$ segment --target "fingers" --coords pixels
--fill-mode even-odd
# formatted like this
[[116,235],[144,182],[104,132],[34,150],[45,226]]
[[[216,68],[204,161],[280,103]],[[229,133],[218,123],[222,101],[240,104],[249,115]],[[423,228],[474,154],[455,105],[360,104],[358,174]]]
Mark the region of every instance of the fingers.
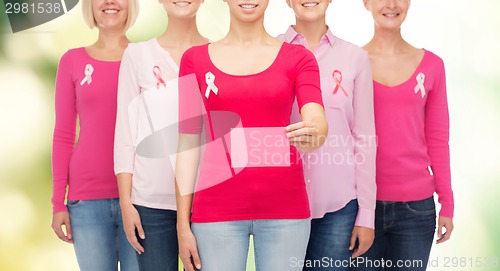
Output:
[[200,270],[201,268],[201,262],[197,249],[195,248],[192,252],[192,262],[194,265],[196,269],[196,270]]
[[196,249],[196,248],[191,251],[187,249],[185,253],[180,253],[180,257],[186,271],[196,271],[201,269],[201,261],[199,257],[199,255]]
[[72,238],[72,231],[71,224],[68,216],[68,219],[66,223],[65,222],[65,227],[67,235],[68,236],[66,236],[69,241],[67,242],[71,243],[75,243],[74,242]]
[[135,225],[137,229],[138,236],[142,239],[144,240],[145,238],[145,233],[142,227],[142,223],[138,222],[140,223],[138,223]]
[[443,231],[443,225],[439,224],[438,227],[437,232],[438,242],[439,240],[440,239],[441,239],[443,235],[442,233]]
[[[53,215],[52,225],[51,226],[58,238],[63,241],[69,243],[73,243],[71,227],[69,213],[67,212],[61,212]],[[66,233],[63,231],[66,230]],[[64,230],[63,228],[64,225]]]
[[287,130],[287,137],[291,139],[295,137],[306,136],[313,136],[317,135],[318,131],[316,127],[312,126],[306,126],[308,127],[303,127],[296,129],[291,130]]
[[352,256],[352,258],[355,258],[360,256],[367,252],[368,250],[371,246],[371,242],[367,241],[364,241],[360,239],[359,242],[358,248],[355,250]]
[[357,238],[357,235],[354,231],[351,236],[349,249],[350,251],[354,250]]
[[135,231],[135,227],[133,227],[131,231],[126,232],[127,239],[131,245],[136,251],[139,255],[143,253],[144,251],[144,249],[139,242]]
[[[452,221],[450,220],[445,220],[447,221],[443,222],[440,221],[438,225],[438,238],[436,242],[438,244],[448,241],[450,238],[454,227]],[[446,230],[443,234],[443,228],[447,229]]]
[[290,124],[290,125],[286,127],[286,131],[288,132],[300,129],[305,127],[312,126],[314,126],[310,123],[300,122],[296,122],[298,123]]

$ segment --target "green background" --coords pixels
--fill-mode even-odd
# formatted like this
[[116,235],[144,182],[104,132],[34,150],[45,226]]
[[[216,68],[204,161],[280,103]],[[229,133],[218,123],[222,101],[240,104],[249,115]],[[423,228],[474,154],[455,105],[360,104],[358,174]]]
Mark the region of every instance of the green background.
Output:
[[[418,0],[412,2],[409,16],[403,27],[403,36],[414,45],[430,50],[442,57],[446,64],[451,124],[451,136],[452,174],[456,205],[455,230],[450,241],[433,247],[430,261],[439,262],[439,267],[432,267],[427,270],[499,270],[499,268],[475,266],[487,264],[486,257],[500,257],[499,181],[500,173],[500,30],[500,2],[496,0]],[[13,35],[2,5],[0,9],[0,106],[0,270],[13,271],[67,271],[78,270],[72,246],[57,239],[50,227],[51,221],[51,144],[54,121],[54,80],[59,57],[70,48],[89,45],[96,40],[97,31],[88,29],[83,22],[80,5],[67,14],[48,23]],[[328,11],[328,23],[335,34],[361,46],[371,38],[373,26],[370,14],[364,10],[361,0],[334,0]],[[159,35],[164,31],[167,23],[163,8],[154,0],[141,0],[141,11],[138,21],[129,32],[131,41],[143,41]],[[202,33],[213,41],[220,38],[227,32],[229,20],[227,9],[222,0],[205,0],[198,17]],[[266,27],[272,35],[283,33],[294,20],[293,13],[282,0],[271,0],[266,19]],[[248,270],[254,270],[253,263],[248,263]],[[455,260],[459,265],[453,267]]]

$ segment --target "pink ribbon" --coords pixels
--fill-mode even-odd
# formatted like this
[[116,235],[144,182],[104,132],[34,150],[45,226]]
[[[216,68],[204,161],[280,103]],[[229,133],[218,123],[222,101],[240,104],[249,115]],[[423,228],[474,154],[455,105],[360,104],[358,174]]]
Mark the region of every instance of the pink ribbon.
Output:
[[156,86],[158,90],[160,86],[160,84],[166,87],[166,82],[162,79],[161,74],[161,70],[159,66],[154,66],[153,71],[153,73],[157,80],[157,83]]
[[426,93],[426,92],[424,84],[425,80],[425,74],[421,72],[416,76],[416,78],[417,84],[414,89],[416,95],[420,90],[421,94],[421,96],[423,99]]
[[335,83],[336,83],[336,86],[333,92],[333,94],[337,94],[339,87],[345,95],[346,96],[348,96],[348,94],[346,90],[345,90],[341,84],[342,80],[342,75],[341,71],[337,70],[335,70],[332,75]]

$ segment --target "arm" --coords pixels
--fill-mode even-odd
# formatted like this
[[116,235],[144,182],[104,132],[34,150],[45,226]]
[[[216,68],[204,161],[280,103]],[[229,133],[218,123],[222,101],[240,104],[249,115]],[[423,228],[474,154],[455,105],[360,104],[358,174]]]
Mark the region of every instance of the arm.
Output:
[[133,175],[129,173],[118,173],[117,178],[119,191],[120,203],[120,207],[122,214],[123,226],[127,239],[132,246],[137,252],[138,254],[142,254],[145,251],[138,241],[136,234],[136,230],[141,240],[146,238],[144,231],[142,227],[141,220],[138,212],[132,203],[131,198],[132,183],[132,179]]
[[292,124],[286,127],[287,136],[290,140],[290,143],[303,152],[307,152],[319,148],[325,142],[328,131],[328,125],[324,111],[320,86],[319,68],[316,60],[313,54],[302,46],[296,46],[294,54],[297,58],[295,74],[295,91],[302,121],[297,123]]
[[[437,243],[441,243],[449,239],[453,230],[453,221],[452,219],[454,210],[453,193],[451,185],[449,142],[449,118],[446,88],[446,81],[444,64],[440,58],[435,69],[437,70],[436,77],[432,89],[429,93],[427,98],[425,110],[425,134],[428,152],[431,162],[431,167],[433,172],[438,200],[442,206],[439,214],[437,235],[438,233],[438,239]],[[443,235],[443,228],[447,231]]]
[[361,164],[355,163],[356,192],[358,203],[358,212],[354,228],[351,237],[350,250],[354,250],[357,239],[359,245],[354,251],[352,255],[353,258],[363,255],[371,246],[374,240],[374,229],[376,198],[375,168],[376,148],[373,95],[373,84],[371,70],[368,56],[365,52],[359,61],[358,73],[355,78],[353,94],[353,103],[354,117],[352,130],[352,134],[354,141],[354,155],[363,157],[364,162]]
[[326,140],[328,130],[328,126],[322,105],[315,103],[308,103],[301,108],[301,113],[302,121],[297,123],[292,124],[286,127],[287,132],[287,136],[290,140],[290,143],[303,152],[307,152],[319,148]]
[[[134,137],[131,131],[137,131],[137,122],[131,121],[129,117],[129,105],[140,93],[140,89],[137,76],[137,69],[133,59],[133,52],[130,46],[124,53],[120,67],[117,101],[117,115],[115,131],[114,152],[114,160],[115,174],[117,174],[117,178],[124,231],[129,242],[139,254],[143,253],[144,249],[137,240],[136,234],[136,230],[138,231],[140,238],[145,239],[145,235],[141,223],[139,215],[131,200],[131,194],[134,166],[135,150]],[[138,113],[135,109],[130,112],[134,112]]]
[[196,240],[190,228],[190,221],[193,196],[195,188],[196,174],[198,168],[199,154],[200,134],[180,134],[179,139],[178,151],[176,165],[176,193],[177,215],[177,225],[179,248],[179,255],[187,271],[193,271],[197,269],[201,269],[201,263],[197,249]]
[[[67,53],[61,57],[56,76],[55,99],[55,126],[53,138],[52,163],[53,185],[53,194],[52,198],[53,210],[53,214],[52,227],[58,237],[62,240],[69,243],[73,243],[69,213],[65,204],[66,191],[69,180],[69,165],[75,142],[76,136],[76,121],[77,117],[75,87],[71,75],[72,65],[69,53]],[[64,225],[66,233],[62,230]]]
[[177,229],[179,249],[179,256],[183,263],[186,270],[191,271],[201,269],[201,263],[197,249],[196,240],[194,235],[191,230],[190,225],[191,212],[200,155],[200,146],[202,126],[202,118],[201,109],[203,104],[199,88],[194,71],[193,50],[188,50],[183,55],[181,61],[179,75],[179,136],[175,175],[176,180],[175,185],[176,193],[177,215]]

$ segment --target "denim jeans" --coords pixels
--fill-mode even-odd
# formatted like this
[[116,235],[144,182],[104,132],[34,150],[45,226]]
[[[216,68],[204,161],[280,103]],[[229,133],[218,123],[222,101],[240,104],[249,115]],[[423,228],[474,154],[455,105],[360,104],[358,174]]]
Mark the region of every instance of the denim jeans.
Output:
[[307,244],[310,232],[310,219],[291,220],[281,219],[276,220],[248,220],[210,223],[192,223],[192,230],[196,238],[203,271],[245,271],[249,245],[250,235],[253,235],[254,244],[255,264],[257,271],[278,271],[299,270],[303,269],[296,263],[303,262],[305,256]]
[[345,207],[337,211],[328,213],[323,218],[312,219],[311,224],[311,232],[306,257],[306,263],[303,270],[307,271],[322,270],[348,270],[349,262],[351,251],[349,251],[350,241],[358,210],[358,201],[355,199],[349,202]]
[[372,246],[366,254],[361,256],[358,262],[364,261],[351,270],[373,271],[384,270],[398,270],[419,271],[426,270],[427,265],[436,227],[436,213],[434,199],[431,197],[423,200],[407,202],[397,202],[377,201],[376,208],[375,235],[375,240]]
[[176,226],[176,211],[171,210],[157,209],[134,205],[138,212],[139,213],[142,225],[146,238],[143,240],[137,236],[139,243],[144,247],[144,251],[141,255],[137,254],[140,271],[178,271],[178,246]]
[[99,200],[72,200],[68,201],[68,206],[76,256],[81,271],[109,271],[118,270],[118,264],[119,262],[121,271],[139,271],[135,251],[129,243],[126,238],[123,228],[121,213],[118,199],[101,199]]

